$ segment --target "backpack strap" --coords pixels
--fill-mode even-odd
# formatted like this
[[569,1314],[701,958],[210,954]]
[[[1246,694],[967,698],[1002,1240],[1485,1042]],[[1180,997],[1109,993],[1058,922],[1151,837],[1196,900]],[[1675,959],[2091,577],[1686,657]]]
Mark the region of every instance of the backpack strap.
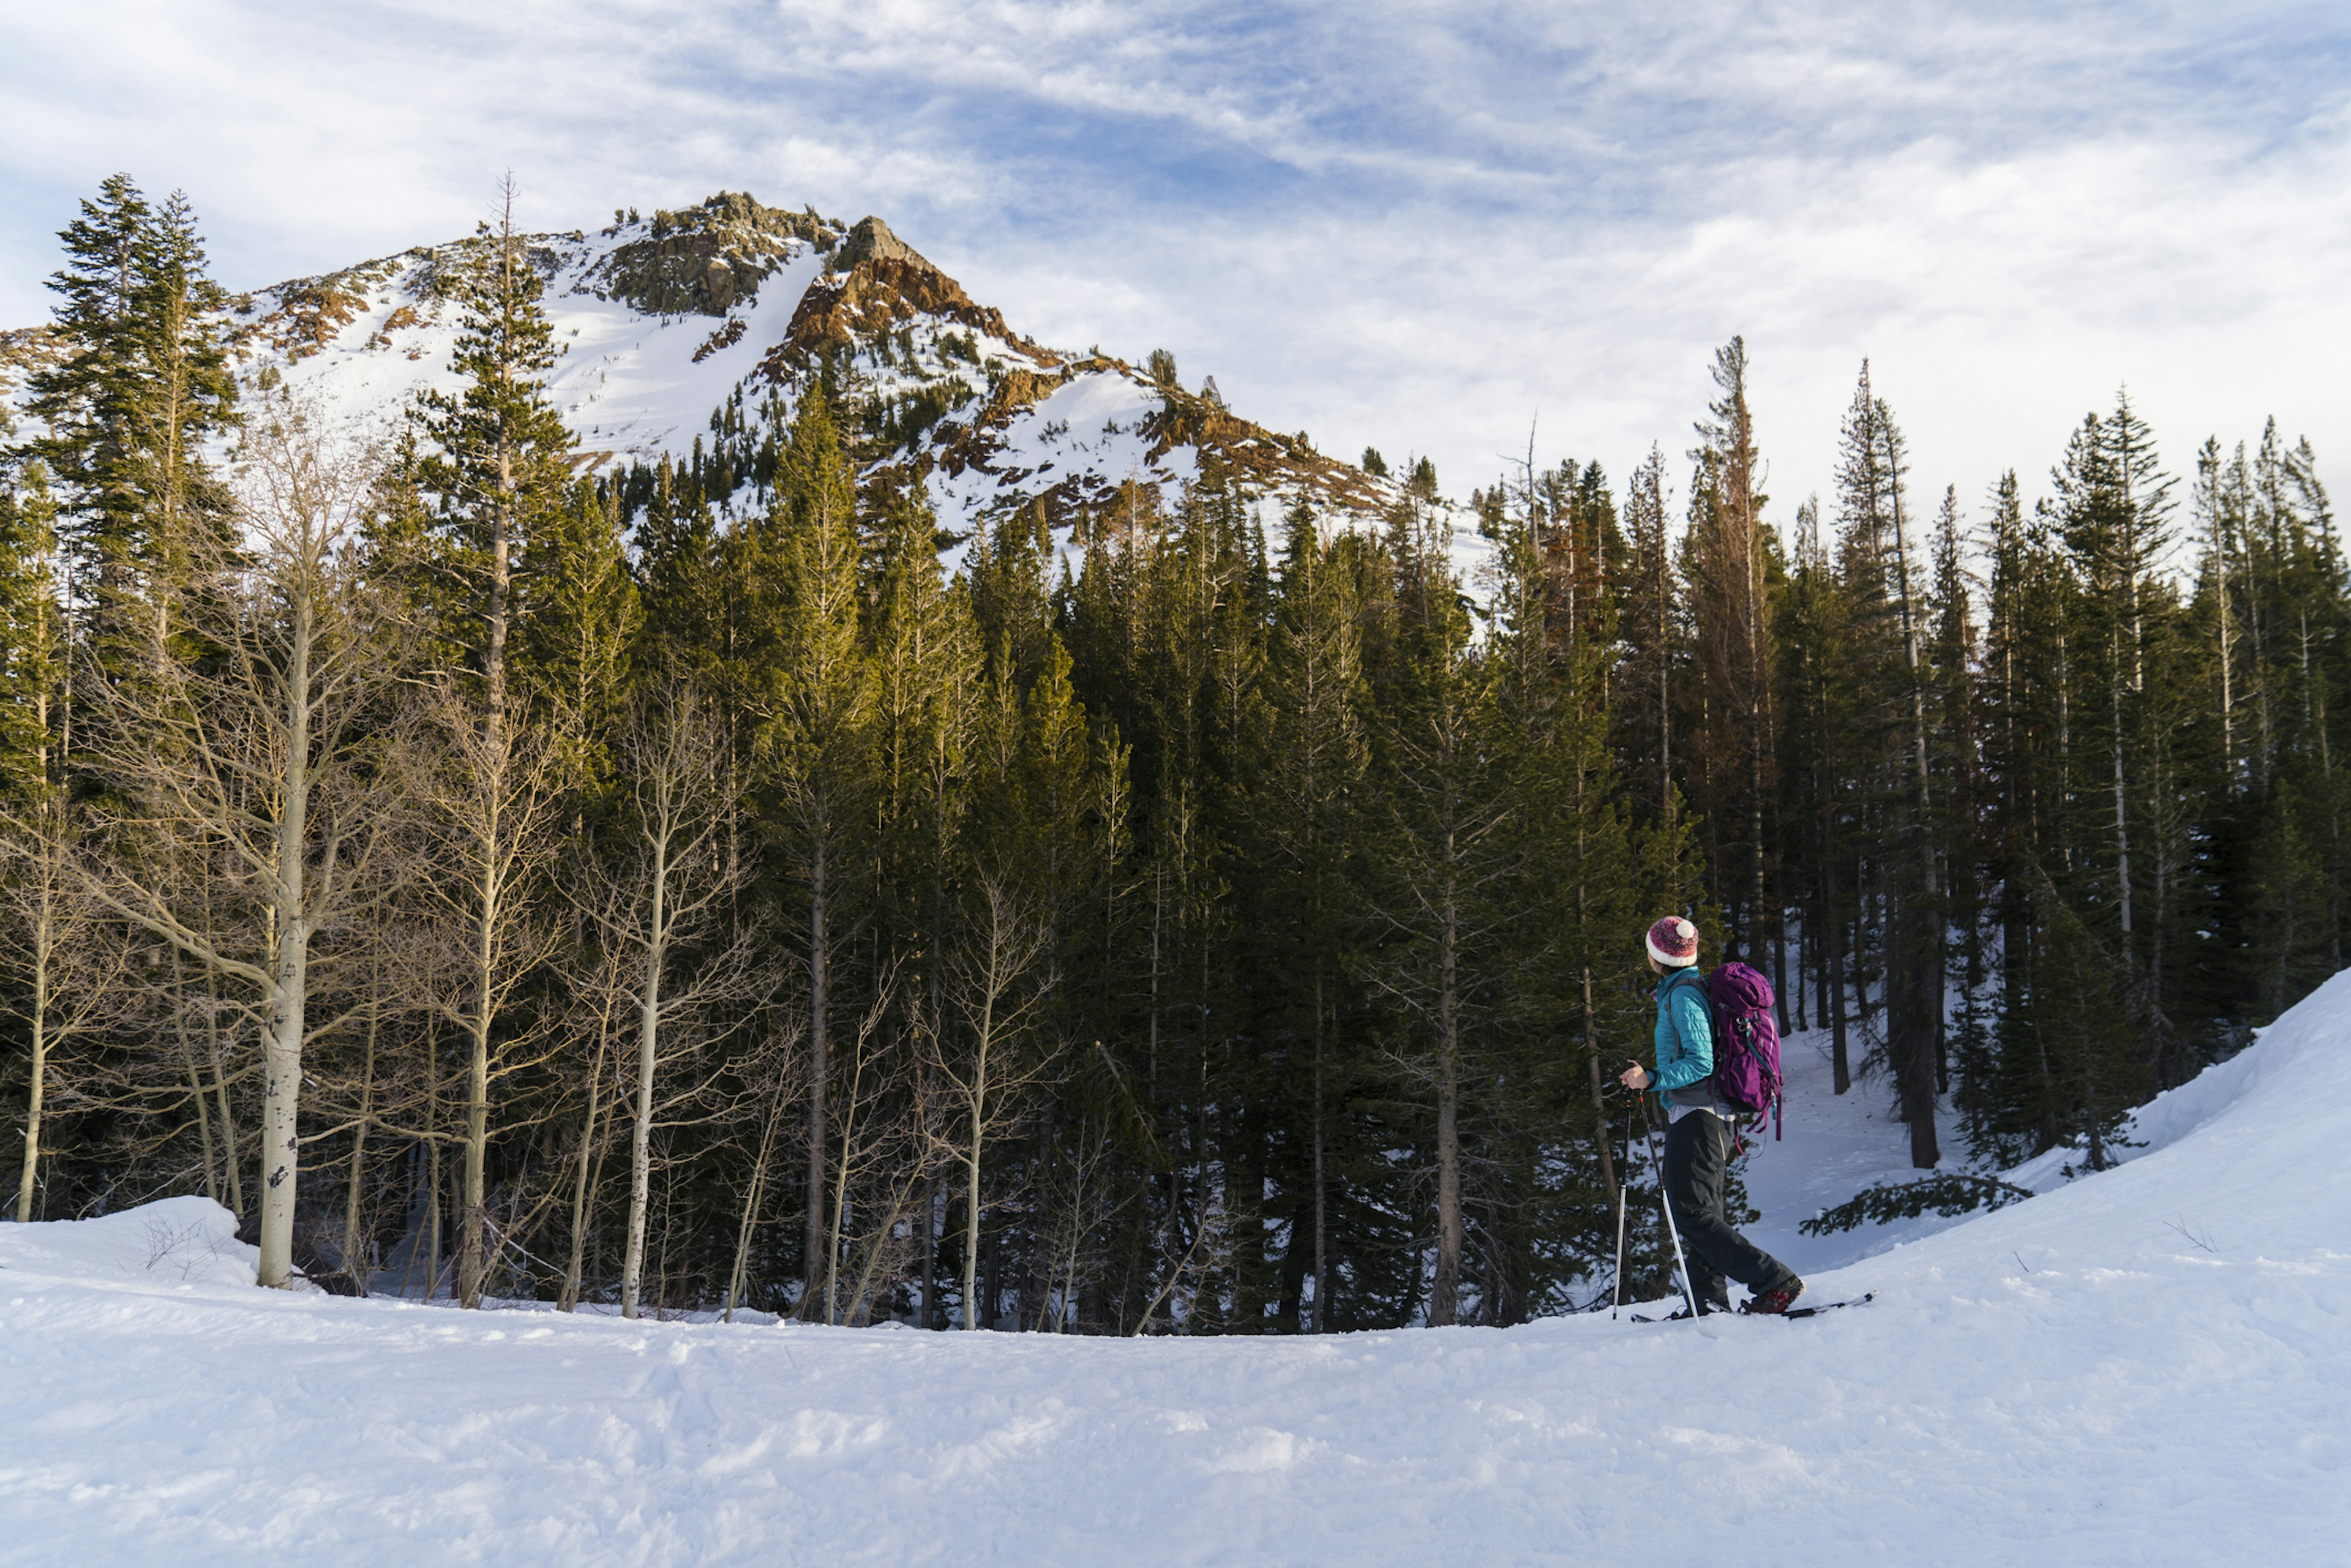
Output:
[[1675,983],[1685,978],[1695,980],[1702,990],[1706,990],[1705,978],[1699,973],[1696,965],[1679,967],[1666,978],[1665,988],[1668,993]]
[[[1686,977],[1697,986],[1705,1007],[1709,1036],[1709,1053],[1713,1065],[1709,1073],[1689,1087],[1713,1083],[1726,1059],[1726,1042],[1721,1020],[1715,1008],[1711,991],[1706,977],[1695,964],[1679,968],[1667,979],[1659,998],[1661,1009],[1669,1005],[1673,987],[1677,979]],[[1680,1032],[1676,1024],[1677,1036]]]
[[[1695,979],[1707,1005],[1711,1049],[1719,1050],[1719,1045],[1710,1038],[1716,1033],[1711,996],[1695,965],[1677,969],[1666,978],[1659,993],[1658,1001],[1661,1010],[1669,1011],[1675,987],[1685,977]],[[1677,1024],[1676,1030],[1677,1037],[1679,1032]]]

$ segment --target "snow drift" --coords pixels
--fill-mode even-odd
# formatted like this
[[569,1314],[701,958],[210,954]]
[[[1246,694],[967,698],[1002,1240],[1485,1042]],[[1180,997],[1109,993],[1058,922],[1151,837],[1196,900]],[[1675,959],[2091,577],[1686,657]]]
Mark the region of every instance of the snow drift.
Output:
[[[2063,1563],[2341,1561],[2351,1514],[2351,1209],[2342,1199],[2351,1117],[2351,974],[2295,1008],[2243,1054],[2147,1108],[2131,1163],[1810,1279],[1816,1298],[1878,1291],[1874,1306],[1798,1323],[1736,1319],[1645,1326],[1593,1315],[1510,1329],[1367,1333],[1315,1340],[1100,1340],[623,1322],[259,1293],[218,1209],[183,1198],[86,1224],[0,1228],[0,1558],[24,1562],[225,1563],[289,1547],[325,1562],[1339,1563],[1667,1562]],[[158,1220],[202,1236],[161,1253]]]

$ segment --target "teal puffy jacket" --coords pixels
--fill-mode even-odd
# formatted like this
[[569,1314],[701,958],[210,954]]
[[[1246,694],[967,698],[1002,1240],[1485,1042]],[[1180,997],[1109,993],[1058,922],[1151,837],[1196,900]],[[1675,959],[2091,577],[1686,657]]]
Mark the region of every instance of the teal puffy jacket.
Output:
[[1704,981],[1695,966],[1667,971],[1656,989],[1657,1011],[1654,1038],[1656,1071],[1650,1089],[1662,1095],[1708,1079],[1713,1072],[1710,1008]]

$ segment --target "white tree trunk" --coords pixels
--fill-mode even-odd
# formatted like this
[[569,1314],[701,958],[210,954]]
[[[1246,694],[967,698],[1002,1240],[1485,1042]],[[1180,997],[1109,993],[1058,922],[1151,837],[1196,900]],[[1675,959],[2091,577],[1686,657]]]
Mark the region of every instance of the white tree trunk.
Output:
[[311,912],[306,896],[305,859],[309,787],[310,610],[306,601],[296,604],[287,669],[283,740],[283,800],[277,839],[277,883],[272,911],[276,946],[270,1033],[265,1046],[265,1106],[261,1153],[262,1218],[257,1283],[282,1289],[292,1281],[291,1239],[296,1208],[298,1164],[298,1121],[306,1029],[307,946]]
[[35,990],[29,1016],[30,1025],[28,1071],[30,1074],[16,1218],[18,1223],[30,1223],[37,1184],[46,1074],[47,1043],[45,1027],[47,1006],[46,988],[47,972],[46,953],[36,956]]
[[964,1328],[974,1331],[983,1326],[977,1300],[977,1270],[980,1228],[982,1163],[987,1104],[987,1077],[994,998],[985,1002],[968,1100],[970,1115],[966,1159],[967,1185],[962,1291]]
[[666,946],[666,832],[653,837],[648,933],[639,1007],[638,1071],[632,1141],[631,1197],[622,1282],[622,1316],[634,1320],[640,1312],[650,1193],[650,1136],[654,1113],[654,1083],[657,1066],[663,964]]

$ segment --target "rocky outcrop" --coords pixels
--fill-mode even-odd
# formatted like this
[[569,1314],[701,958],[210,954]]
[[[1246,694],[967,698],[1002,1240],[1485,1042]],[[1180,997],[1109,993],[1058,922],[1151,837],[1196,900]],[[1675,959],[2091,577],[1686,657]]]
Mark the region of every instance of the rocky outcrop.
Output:
[[[784,339],[762,361],[761,372],[777,384],[790,384],[806,367],[827,351],[861,346],[921,318],[963,326],[981,335],[1008,342],[1019,341],[997,309],[975,303],[961,286],[897,240],[877,220],[868,219],[859,225],[877,246],[872,253],[814,282],[801,299]],[[1049,350],[1035,350],[1032,356],[1045,365],[1060,362]],[[879,247],[885,241],[898,255]]]
[[590,281],[602,297],[622,301],[649,315],[670,317],[697,314],[722,318],[756,297],[760,285],[800,246],[831,251],[841,242],[841,230],[811,211],[795,213],[764,206],[747,193],[723,192],[696,207],[656,212],[653,219],[607,232],[640,231],[611,249]]
[[935,267],[897,236],[881,218],[869,214],[853,226],[834,257],[829,270],[845,272],[862,261],[883,260],[904,262],[936,272]]

